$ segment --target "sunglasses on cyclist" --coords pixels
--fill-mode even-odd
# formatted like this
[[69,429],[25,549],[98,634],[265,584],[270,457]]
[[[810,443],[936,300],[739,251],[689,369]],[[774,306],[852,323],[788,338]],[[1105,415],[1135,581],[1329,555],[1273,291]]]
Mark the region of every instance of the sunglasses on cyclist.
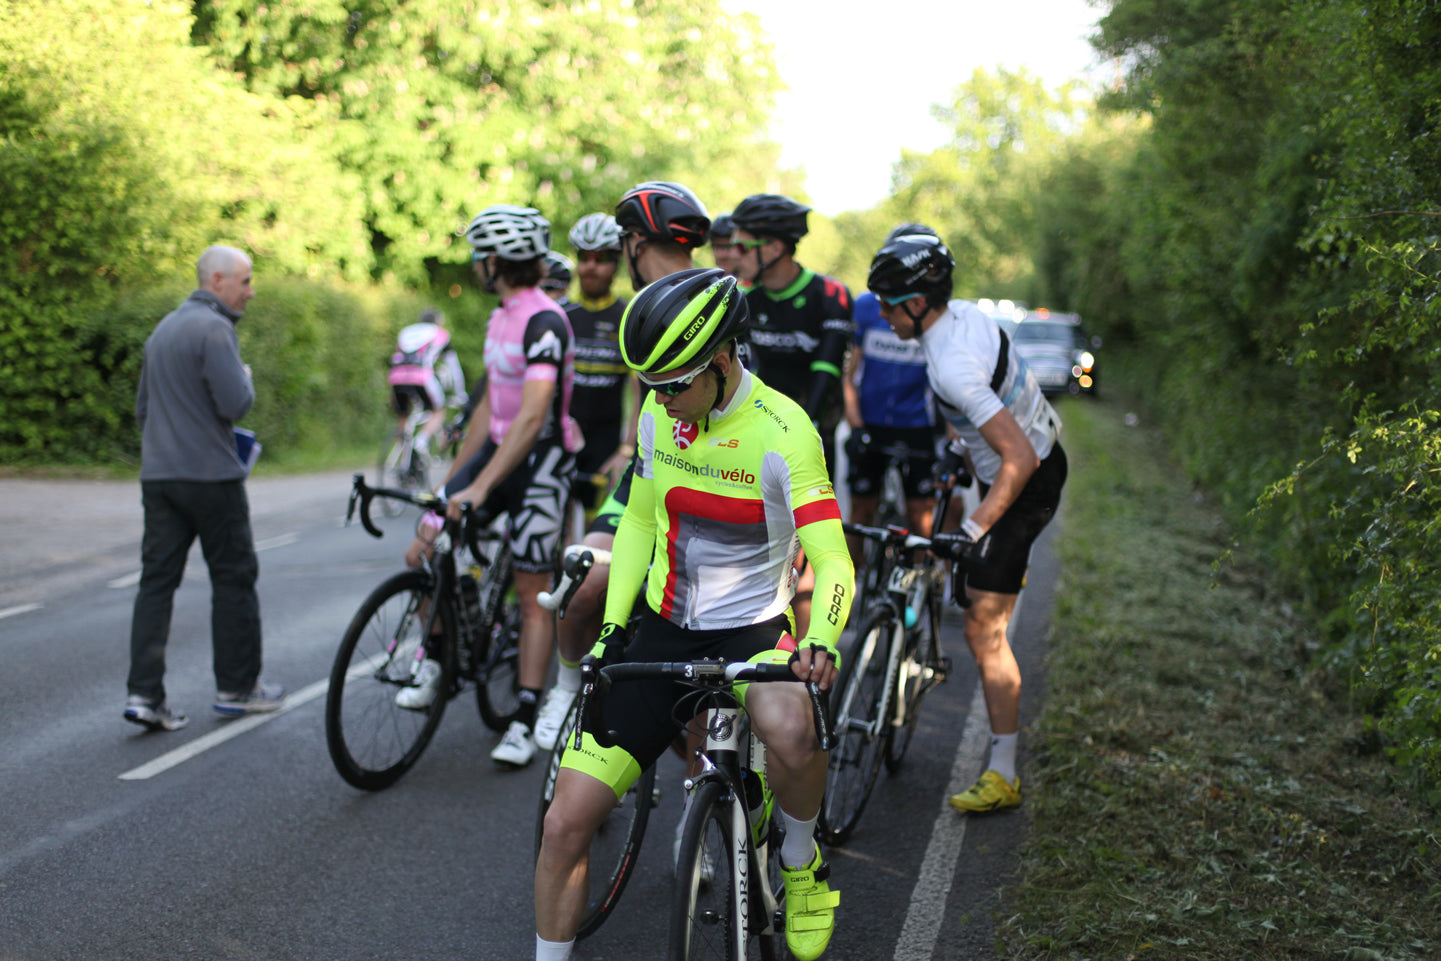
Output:
[[896,306],[924,295],[920,293],[911,293],[896,297],[892,297],[877,295],[878,299],[888,306]]
[[743,240],[738,240],[732,241],[732,245],[740,248],[744,251],[749,251],[764,245],[770,240],[761,238],[763,239]]
[[619,252],[611,250],[602,250],[598,251],[580,251],[577,256],[578,263],[616,264],[619,259]]
[[640,379],[643,384],[659,394],[675,397],[687,390],[697,377],[707,369],[708,365],[680,378],[662,383],[653,382],[641,375]]

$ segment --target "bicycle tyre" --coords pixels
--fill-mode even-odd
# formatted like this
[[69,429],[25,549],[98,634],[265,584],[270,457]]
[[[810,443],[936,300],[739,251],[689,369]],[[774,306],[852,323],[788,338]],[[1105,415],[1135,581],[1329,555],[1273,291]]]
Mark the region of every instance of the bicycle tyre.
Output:
[[885,729],[877,723],[880,704],[887,682],[886,670],[896,618],[888,607],[879,607],[867,615],[858,633],[853,655],[845,665],[838,685],[839,697],[833,708],[834,731],[839,741],[829,754],[826,789],[817,826],[819,836],[826,844],[834,846],[844,843],[854,831],[869,799],[885,753]]
[[501,579],[498,583],[486,577],[486,591],[494,593],[494,616],[491,621],[480,628],[481,649],[477,650],[476,696],[479,714],[487,728],[503,734],[518,715],[520,707],[519,657],[520,611],[518,602],[514,597],[511,559],[507,547],[502,547],[492,562],[492,574]]
[[[404,434],[397,432],[381,447],[377,476],[376,486],[405,489],[406,485],[402,466],[409,460],[408,449],[408,439]],[[375,501],[384,516],[392,517],[399,516],[406,506],[403,502],[386,497],[379,497]]]
[[363,790],[378,790],[390,786],[415,764],[429,743],[442,718],[455,677],[454,643],[456,624],[449,602],[442,602],[439,612],[443,634],[426,651],[443,665],[439,692],[429,707],[420,710],[403,708],[395,703],[396,695],[410,683],[409,662],[420,632],[419,600],[426,596],[431,582],[426,571],[416,570],[396,574],[382,583],[365,599],[345,631],[333,663],[326,700],[325,721],[327,748],[338,773],[350,784]]
[[[736,961],[747,957],[746,946],[740,943],[738,911],[750,909],[738,907],[733,863],[730,856],[733,840],[730,805],[735,801],[723,782],[711,778],[698,785],[687,809],[677,865],[670,919],[667,956],[672,961]],[[712,869],[710,880],[706,881],[701,859],[708,859]]]
[[[885,741],[884,761],[888,774],[894,774],[901,766],[917,726],[922,701],[932,682],[927,676],[927,669],[937,662],[940,612],[939,603],[933,591],[927,597],[924,620],[916,629],[908,631],[892,698],[888,732]],[[905,710],[905,718],[899,716]]]
[[[587,937],[600,927],[614,910],[636,865],[651,809],[654,805],[655,768],[651,766],[644,770],[598,830],[592,842],[590,857],[590,887],[586,907],[575,935],[577,940]],[[555,749],[551,754],[542,786],[536,825],[535,850],[538,858],[543,838],[545,817],[553,799],[555,784],[565,751],[572,749],[574,732],[578,719],[578,702],[573,704],[562,725]]]

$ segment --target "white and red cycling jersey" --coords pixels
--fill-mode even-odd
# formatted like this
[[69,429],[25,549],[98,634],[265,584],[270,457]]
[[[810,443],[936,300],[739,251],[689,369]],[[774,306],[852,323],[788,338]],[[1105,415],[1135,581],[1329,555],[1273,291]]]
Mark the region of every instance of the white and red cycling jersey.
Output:
[[488,379],[487,389],[490,406],[489,436],[499,445],[521,410],[524,385],[530,380],[549,380],[557,386],[536,443],[548,440],[561,443],[567,452],[579,451],[583,441],[579,427],[569,413],[574,377],[574,336],[564,311],[538,288],[525,288],[509,297],[492,313],[487,330],[484,355]]

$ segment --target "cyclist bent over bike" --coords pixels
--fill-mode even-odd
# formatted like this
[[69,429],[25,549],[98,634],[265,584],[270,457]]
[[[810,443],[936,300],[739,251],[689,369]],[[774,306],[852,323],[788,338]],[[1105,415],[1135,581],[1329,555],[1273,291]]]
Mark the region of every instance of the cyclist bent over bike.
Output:
[[[850,605],[854,575],[817,434],[802,408],[739,366],[734,343],[748,326],[749,312],[733,278],[716,269],[690,269],[664,278],[643,289],[625,311],[620,336],[626,361],[654,391],[641,410],[638,460],[628,505],[617,529],[602,633],[590,656],[599,664],[621,661],[666,661],[718,656],[759,662],[790,661],[797,678],[829,688],[837,673],[836,645]],[[619,734],[617,747],[600,748],[588,730],[581,751],[567,751],[546,818],[536,870],[537,960],[568,959],[585,896],[588,849],[596,828],[643,769],[667,749],[680,728],[672,708],[681,691],[664,682],[638,682],[624,699],[609,698],[601,725]],[[826,780],[826,755],[820,749],[803,685],[771,684],[742,694],[753,728],[768,748],[769,776],[785,827],[786,937],[791,952],[803,961],[821,956],[830,940],[838,898],[812,836]],[[799,645],[791,636],[786,613],[795,591],[794,559],[802,546],[817,570],[816,613]],[[625,624],[642,583],[646,589],[640,625],[627,647]]]

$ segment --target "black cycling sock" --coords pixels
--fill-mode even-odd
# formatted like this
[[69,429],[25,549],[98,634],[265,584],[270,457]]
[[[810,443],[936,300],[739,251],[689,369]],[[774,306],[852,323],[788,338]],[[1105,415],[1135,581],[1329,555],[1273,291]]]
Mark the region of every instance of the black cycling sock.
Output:
[[515,718],[529,728],[534,729],[539,700],[542,692],[538,689],[522,688],[518,694],[518,707]]

